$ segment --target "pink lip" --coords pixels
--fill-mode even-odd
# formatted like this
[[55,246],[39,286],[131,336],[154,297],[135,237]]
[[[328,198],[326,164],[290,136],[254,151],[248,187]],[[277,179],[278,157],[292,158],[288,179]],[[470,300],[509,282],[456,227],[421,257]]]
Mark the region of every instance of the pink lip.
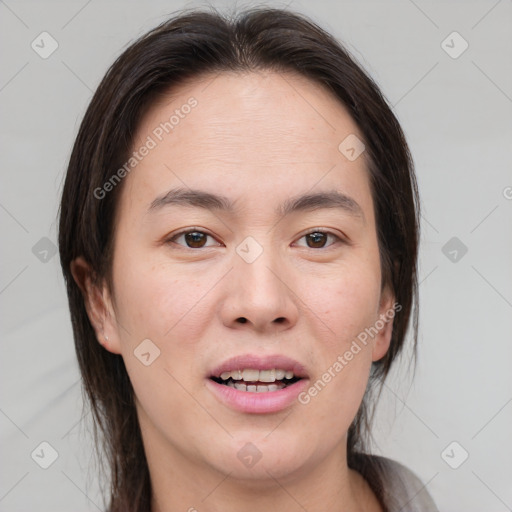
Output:
[[[246,354],[228,359],[213,370],[206,380],[206,386],[220,402],[235,410],[246,413],[272,413],[280,411],[288,407],[297,400],[298,395],[307,387],[309,381],[304,366],[289,357],[281,355],[260,356],[251,354]],[[240,370],[245,369],[257,369],[262,370],[279,369],[293,371],[295,377],[302,379],[280,390],[265,392],[250,392],[238,390],[214,381],[209,377],[219,377],[223,372]]]
[[281,355],[259,356],[250,354],[233,357],[225,361],[214,369],[209,376],[220,377],[221,373],[228,371],[233,371],[247,369],[252,369],[267,370],[274,369],[291,370],[296,377],[303,378],[307,376],[304,366],[289,357]]
[[274,413],[282,410],[286,408],[296,401],[299,394],[305,389],[308,384],[308,380],[304,378],[278,391],[260,392],[253,392],[241,391],[216,382],[210,379],[206,379],[206,385],[220,402],[233,409],[246,413]]

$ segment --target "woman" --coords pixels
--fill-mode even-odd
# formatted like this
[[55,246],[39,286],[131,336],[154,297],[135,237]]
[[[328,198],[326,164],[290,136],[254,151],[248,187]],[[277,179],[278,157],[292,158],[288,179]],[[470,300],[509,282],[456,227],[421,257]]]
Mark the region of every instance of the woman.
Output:
[[301,15],[278,9],[253,9],[229,20],[214,12],[185,12],[144,35],[117,59],[96,91],[80,128],[69,163],[60,210],[59,243],[80,369],[109,464],[111,484],[109,511],[246,510],[366,511],[437,510],[424,486],[408,469],[389,459],[368,454],[365,447],[373,389],[383,382],[403,346],[409,320],[417,332],[417,290],[418,200],[413,165],[401,128],[377,87],[334,38]]

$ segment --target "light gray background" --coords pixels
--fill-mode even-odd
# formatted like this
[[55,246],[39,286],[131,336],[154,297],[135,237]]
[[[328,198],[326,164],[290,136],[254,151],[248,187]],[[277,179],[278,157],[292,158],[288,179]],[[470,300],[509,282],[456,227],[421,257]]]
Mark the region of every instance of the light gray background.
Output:
[[[424,210],[420,262],[421,325],[419,363],[413,383],[405,361],[384,389],[376,420],[375,451],[404,463],[421,477],[442,511],[499,512],[512,509],[512,378],[509,366],[512,359],[512,198],[511,147],[512,81],[512,6],[510,0],[488,0],[451,2],[419,0],[316,2],[293,1],[289,7],[307,14],[346,44],[383,89],[403,126],[414,156]],[[101,506],[86,426],[80,428],[81,394],[66,297],[58,256],[31,251],[43,236],[56,243],[56,215],[64,172],[78,126],[93,92],[109,65],[130,41],[165,19],[166,15],[178,8],[205,5],[201,2],[44,1],[0,1],[2,64],[0,80],[1,164],[0,220],[2,225],[0,302],[2,312],[0,418],[2,453],[0,493],[0,511],[92,511]],[[30,454],[45,440],[58,451],[58,459],[45,471],[35,463]],[[49,32],[60,46],[48,59],[42,59],[30,46],[43,30]],[[454,60],[440,44],[455,30],[470,44],[467,50]],[[454,236],[469,249],[453,263],[441,249]],[[453,52],[461,48],[461,40],[447,40]],[[455,470],[448,466],[460,464],[465,449],[470,457]],[[233,2],[212,2],[216,7],[233,6]],[[286,3],[266,2],[282,8]]]

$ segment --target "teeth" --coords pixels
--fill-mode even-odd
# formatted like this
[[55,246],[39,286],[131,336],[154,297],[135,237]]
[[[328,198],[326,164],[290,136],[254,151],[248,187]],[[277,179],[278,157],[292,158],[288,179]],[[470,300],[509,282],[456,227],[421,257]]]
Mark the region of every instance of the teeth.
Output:
[[266,392],[273,392],[281,389],[285,387],[284,383],[273,384],[265,385],[248,385],[241,383],[230,381],[227,385],[231,387],[240,391],[249,392],[255,392],[259,393]]
[[221,380],[225,381],[231,378],[236,381],[255,382],[266,382],[271,383],[285,379],[292,379],[294,376],[293,371],[287,371],[280,369],[261,370],[253,369],[242,369],[244,370],[225,371],[220,376]]
[[272,369],[273,370],[260,370],[259,373],[259,379],[257,379],[261,382],[275,382],[276,378],[275,376],[276,374],[276,370]]
[[243,380],[247,382],[248,381],[258,381],[259,379],[259,370],[248,369],[244,369],[243,372]]
[[282,380],[285,376],[286,372],[283,370],[276,370],[276,380]]

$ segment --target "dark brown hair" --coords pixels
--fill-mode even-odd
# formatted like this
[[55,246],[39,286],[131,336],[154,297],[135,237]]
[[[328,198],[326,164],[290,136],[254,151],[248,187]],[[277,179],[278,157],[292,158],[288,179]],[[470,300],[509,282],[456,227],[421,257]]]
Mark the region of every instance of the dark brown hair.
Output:
[[280,9],[254,8],[232,17],[222,16],[213,9],[183,11],[143,36],[125,50],[109,69],[93,96],[77,135],[66,174],[59,214],[59,246],[61,263],[67,289],[76,350],[86,398],[94,415],[94,432],[98,454],[106,454],[110,475],[110,512],[146,512],[150,511],[151,485],[131,385],[122,357],[105,350],[97,340],[85,308],[84,298],[71,273],[70,263],[80,255],[91,265],[98,283],[106,282],[112,291],[112,255],[116,210],[123,181],[101,200],[93,195],[129,157],[139,120],[160,94],[189,79],[208,73],[266,70],[277,72],[294,72],[325,86],[348,110],[364,136],[365,154],[375,209],[383,280],[383,285],[389,285],[401,307],[395,316],[390,348],[384,358],[373,364],[367,392],[348,434],[348,464],[366,478],[381,501],[383,494],[376,460],[365,455],[369,425],[369,396],[376,383],[382,385],[394,360],[401,351],[411,320],[413,325],[412,348],[415,355],[418,325],[417,260],[419,221],[419,202],[412,160],[400,125],[375,83],[337,41],[305,16]]

